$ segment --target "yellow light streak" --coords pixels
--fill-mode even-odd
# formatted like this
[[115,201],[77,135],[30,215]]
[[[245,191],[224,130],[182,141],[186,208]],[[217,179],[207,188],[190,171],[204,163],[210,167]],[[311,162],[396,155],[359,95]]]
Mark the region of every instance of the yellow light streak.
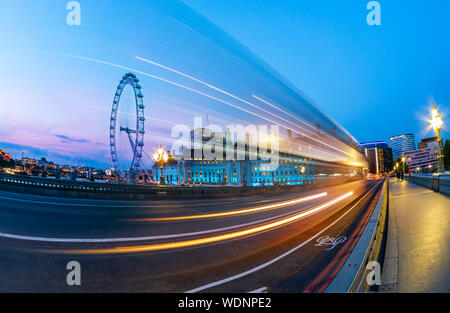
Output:
[[237,210],[233,211],[216,213],[195,215],[187,216],[171,217],[155,218],[130,219],[126,221],[136,221],[140,222],[147,221],[173,221],[195,219],[199,219],[219,217],[237,215],[250,213],[262,211],[277,208],[283,207],[304,202],[320,198],[326,196],[327,192],[322,193],[289,201],[287,201],[275,204],[258,207],[247,209]]
[[226,234],[209,237],[177,242],[157,244],[137,246],[121,247],[98,249],[85,249],[63,250],[46,250],[44,251],[59,254],[116,254],[129,253],[146,252],[188,247],[207,244],[246,236],[276,228],[301,219],[307,216],[311,215],[340,202],[354,194],[352,191],[333,200],[325,203],[314,208],[277,221],[260,226],[244,230]]

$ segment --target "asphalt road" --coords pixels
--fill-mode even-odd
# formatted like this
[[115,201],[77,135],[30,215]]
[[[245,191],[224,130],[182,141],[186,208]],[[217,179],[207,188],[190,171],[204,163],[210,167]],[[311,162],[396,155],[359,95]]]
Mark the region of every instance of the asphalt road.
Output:
[[[133,201],[72,199],[13,193],[0,191],[0,292],[253,292],[321,292],[332,281],[345,257],[351,250],[381,188],[381,181],[360,181],[347,184],[280,196],[264,195],[237,198],[173,201]],[[81,286],[68,286],[66,282],[67,263],[75,260],[81,264]],[[323,240],[326,236],[332,240]]]

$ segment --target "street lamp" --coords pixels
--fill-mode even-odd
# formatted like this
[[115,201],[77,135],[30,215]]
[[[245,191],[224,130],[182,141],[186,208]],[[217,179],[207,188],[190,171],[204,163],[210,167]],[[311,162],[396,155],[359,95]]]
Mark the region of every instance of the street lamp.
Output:
[[431,124],[437,136],[439,148],[439,154],[438,159],[439,163],[438,167],[438,171],[441,172],[444,170],[443,161],[443,148],[442,139],[440,136],[440,131],[443,125],[443,121],[441,117],[438,113],[438,111],[433,101],[432,113],[431,111],[432,117]]
[[160,184],[164,184],[165,183],[165,179],[163,174],[163,170],[164,164],[168,162],[169,156],[166,151],[165,152],[161,146],[160,146],[154,154],[153,157],[156,163],[156,164],[160,166],[161,173],[160,178]]
[[403,174],[405,174],[405,169],[406,165],[405,164],[406,158],[403,156],[401,160],[402,160],[403,164]]

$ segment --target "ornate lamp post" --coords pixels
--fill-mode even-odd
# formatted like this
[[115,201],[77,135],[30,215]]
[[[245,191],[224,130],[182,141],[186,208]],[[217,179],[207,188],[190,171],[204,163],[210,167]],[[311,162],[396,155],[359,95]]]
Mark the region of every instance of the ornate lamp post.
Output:
[[436,134],[438,139],[439,151],[438,162],[439,160],[438,171],[441,172],[444,170],[443,161],[444,161],[443,156],[443,148],[442,139],[440,136],[440,131],[443,125],[443,122],[441,117],[438,113],[438,111],[433,101],[432,116],[431,124]]
[[156,164],[160,166],[161,173],[160,178],[160,184],[165,184],[165,179],[163,174],[163,170],[164,164],[168,162],[169,156],[166,151],[165,152],[161,146],[160,146],[156,152],[154,153],[153,157],[156,163]]

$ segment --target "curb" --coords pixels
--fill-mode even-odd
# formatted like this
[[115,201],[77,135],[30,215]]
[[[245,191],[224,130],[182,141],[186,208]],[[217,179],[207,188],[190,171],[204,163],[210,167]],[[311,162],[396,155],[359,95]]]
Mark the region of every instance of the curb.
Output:
[[340,271],[333,281],[328,287],[325,292],[330,293],[352,293],[376,291],[377,286],[369,286],[366,282],[366,276],[373,268],[367,268],[369,262],[374,261],[381,263],[384,253],[387,229],[387,210],[389,202],[389,194],[388,181],[386,180],[375,208],[369,221],[365,228],[363,233],[356,246]]
[[396,219],[396,213],[395,208],[393,202],[390,203],[388,210],[388,223],[387,238],[386,249],[383,267],[381,280],[382,284],[378,291],[382,293],[397,293],[398,253],[398,237]]

